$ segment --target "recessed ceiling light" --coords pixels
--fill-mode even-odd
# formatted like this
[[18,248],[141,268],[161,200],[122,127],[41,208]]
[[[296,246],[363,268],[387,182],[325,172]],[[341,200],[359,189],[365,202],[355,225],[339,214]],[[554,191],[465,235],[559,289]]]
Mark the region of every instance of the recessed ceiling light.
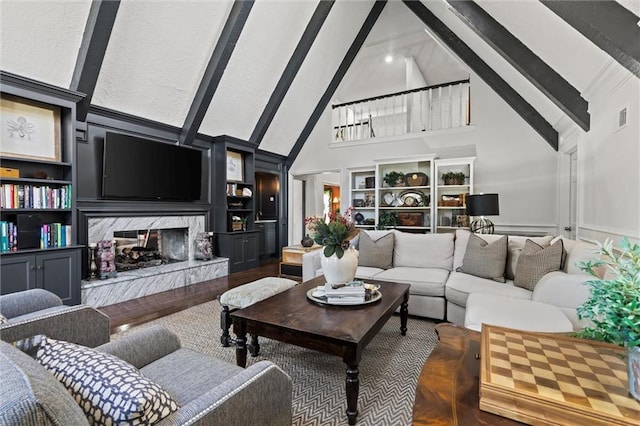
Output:
[[384,59],[386,63],[391,63],[393,61],[393,57],[392,55],[388,55],[384,57],[386,58]]

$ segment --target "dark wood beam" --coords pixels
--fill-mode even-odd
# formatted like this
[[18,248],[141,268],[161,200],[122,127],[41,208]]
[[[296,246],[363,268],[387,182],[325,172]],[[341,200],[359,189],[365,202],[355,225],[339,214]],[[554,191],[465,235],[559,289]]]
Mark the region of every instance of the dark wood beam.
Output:
[[254,2],[253,0],[235,0],[210,59],[185,120],[179,138],[180,144],[192,145],[198,131],[227,66]]
[[70,86],[71,90],[87,94],[78,104],[76,111],[76,120],[85,121],[96,85],[120,3],[120,0],[92,0],[90,9],[74,70]]
[[352,63],[367,37],[385,7],[387,0],[376,0],[372,8],[333,77],[306,124],[287,158],[287,166],[289,169],[297,157],[320,117],[329,103],[336,90]]
[[549,122],[504,80],[454,33],[441,21],[419,0],[403,0],[404,4],[420,19],[464,62],[481,78],[526,122],[555,150],[558,151],[558,133]]
[[457,16],[536,87],[543,93],[557,106],[585,131],[590,131],[590,116],[588,112],[588,102],[581,96],[580,92],[511,33],[488,13],[473,1],[469,0],[449,0],[448,2]]
[[542,3],[579,32],[640,79],[640,28],[638,24],[640,18],[620,4],[615,1],[607,0],[572,1],[560,0],[541,0]]
[[250,137],[249,141],[255,143],[257,147],[261,142],[275,115],[294,79],[314,41],[336,0],[321,0],[318,5],[279,80],[273,92]]

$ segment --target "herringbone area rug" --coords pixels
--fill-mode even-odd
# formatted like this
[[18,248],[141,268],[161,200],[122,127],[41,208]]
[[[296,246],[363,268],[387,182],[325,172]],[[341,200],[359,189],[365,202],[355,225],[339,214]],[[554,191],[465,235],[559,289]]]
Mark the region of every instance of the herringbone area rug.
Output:
[[[359,368],[360,389],[358,403],[358,426],[399,426],[411,424],[412,410],[417,380],[424,363],[437,341],[433,321],[409,318],[407,336],[400,335],[400,318],[395,314],[365,349]],[[247,365],[263,360],[273,361],[291,376],[293,383],[293,425],[303,426],[312,425],[346,425],[345,365],[340,358],[260,337],[260,355],[256,358],[248,357]],[[219,322],[220,307],[217,301],[208,302],[120,333],[121,336],[152,325],[163,324],[180,337],[183,346],[211,355],[235,364],[235,347],[223,348],[219,342],[220,333]]]

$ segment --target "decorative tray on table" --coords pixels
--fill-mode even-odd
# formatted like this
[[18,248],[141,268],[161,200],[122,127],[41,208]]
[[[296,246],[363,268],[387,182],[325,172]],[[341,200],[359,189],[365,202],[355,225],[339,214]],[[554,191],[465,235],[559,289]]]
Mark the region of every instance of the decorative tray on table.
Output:
[[365,288],[365,292],[364,301],[356,301],[347,299],[345,300],[332,300],[328,298],[325,292],[325,286],[318,286],[307,291],[306,295],[309,300],[317,303],[325,305],[348,306],[352,306],[363,305],[377,302],[382,296],[379,290],[380,284],[361,283]]

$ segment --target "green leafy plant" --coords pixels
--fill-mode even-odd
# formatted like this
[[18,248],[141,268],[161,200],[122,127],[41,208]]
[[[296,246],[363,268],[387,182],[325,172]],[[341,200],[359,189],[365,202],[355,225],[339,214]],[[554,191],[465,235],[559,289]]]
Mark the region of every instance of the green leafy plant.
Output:
[[344,251],[348,249],[350,244],[350,240],[356,236],[359,232],[352,221],[351,216],[352,209],[348,208],[344,215],[333,213],[329,214],[328,220],[318,217],[309,217],[305,218],[305,223],[310,235],[316,243],[324,246],[323,253],[325,257],[330,257],[335,253],[340,260],[343,257]]
[[402,186],[398,183],[404,184],[404,174],[394,171],[393,171],[386,173],[383,177],[383,181],[388,185],[386,186],[391,187]]
[[[578,267],[597,278],[586,283],[590,286],[590,297],[584,304],[577,308],[578,318],[591,320],[592,324],[578,333],[579,337],[606,342],[629,347],[640,346],[640,245],[631,243],[625,237],[621,242],[619,251],[614,250],[612,241],[608,240],[603,244],[599,244],[597,252],[603,257],[598,260],[580,262]],[[598,272],[604,266],[613,278],[607,279],[599,278]]]
[[456,181],[461,183],[459,184],[463,184],[465,180],[466,176],[463,172],[458,172],[450,171],[442,174],[442,178],[444,182],[451,181]]
[[380,214],[377,226],[377,229],[382,230],[395,227],[397,226],[398,219],[397,218],[397,214],[393,212],[385,212]]

